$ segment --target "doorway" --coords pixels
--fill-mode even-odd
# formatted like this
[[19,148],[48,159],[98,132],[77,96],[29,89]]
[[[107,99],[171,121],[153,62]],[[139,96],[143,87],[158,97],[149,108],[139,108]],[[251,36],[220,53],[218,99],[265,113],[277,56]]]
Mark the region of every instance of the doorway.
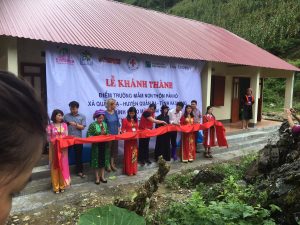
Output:
[[233,88],[231,114],[231,121],[232,123],[240,121],[242,118],[241,110],[243,106],[242,103],[242,99],[243,97],[246,93],[246,89],[250,87],[250,78],[242,77],[234,77],[233,80]]
[[[231,122],[234,123],[239,121],[242,120],[242,107],[243,109],[242,100],[243,96],[246,94],[246,90],[250,87],[250,83],[251,79],[246,77],[233,77],[233,90],[232,97],[231,118]],[[263,89],[263,78],[261,78],[259,84],[258,102],[258,106],[257,121],[261,121],[262,117],[262,107],[263,101],[262,103],[263,95],[262,97]]]

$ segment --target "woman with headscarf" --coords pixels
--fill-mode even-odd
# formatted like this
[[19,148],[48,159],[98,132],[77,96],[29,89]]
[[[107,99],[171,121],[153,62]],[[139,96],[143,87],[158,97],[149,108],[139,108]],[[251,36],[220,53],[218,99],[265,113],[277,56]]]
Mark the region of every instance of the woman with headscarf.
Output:
[[[91,167],[95,169],[95,184],[99,185],[100,181],[104,183],[108,183],[104,176],[105,164],[105,152],[106,142],[100,142],[98,143],[94,143],[92,144],[91,153]],[[106,135],[107,135],[108,132],[107,125],[104,121],[105,115],[105,111],[100,109],[101,110],[96,110],[93,116],[94,122],[90,124],[87,133],[87,137],[93,136]]]

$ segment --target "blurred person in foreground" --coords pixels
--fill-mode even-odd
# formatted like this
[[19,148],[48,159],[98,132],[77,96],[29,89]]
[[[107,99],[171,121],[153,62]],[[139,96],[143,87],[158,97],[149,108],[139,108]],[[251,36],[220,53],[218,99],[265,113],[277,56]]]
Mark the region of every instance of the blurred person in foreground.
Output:
[[26,185],[31,176],[33,167],[41,157],[42,150],[46,142],[46,137],[47,115],[41,102],[36,95],[31,87],[25,82],[18,78],[14,75],[7,72],[0,72],[0,115],[1,119],[0,124],[0,206],[0,225],[5,224],[11,209],[12,198],[15,194],[20,192]]

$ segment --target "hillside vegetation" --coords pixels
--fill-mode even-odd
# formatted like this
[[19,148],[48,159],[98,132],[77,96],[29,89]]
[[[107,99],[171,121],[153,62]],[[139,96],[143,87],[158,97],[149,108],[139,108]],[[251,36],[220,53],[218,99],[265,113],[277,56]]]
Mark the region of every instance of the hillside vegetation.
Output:
[[[258,0],[254,1],[244,0],[119,0],[127,3],[184,17],[193,19],[212,24],[222,27],[236,34],[297,66],[300,67],[300,5],[299,0]],[[285,79],[265,79],[264,103],[265,107],[274,107],[274,110],[278,109],[282,110],[283,105],[278,103],[283,102]],[[300,79],[296,77],[295,82],[295,104],[300,108]]]

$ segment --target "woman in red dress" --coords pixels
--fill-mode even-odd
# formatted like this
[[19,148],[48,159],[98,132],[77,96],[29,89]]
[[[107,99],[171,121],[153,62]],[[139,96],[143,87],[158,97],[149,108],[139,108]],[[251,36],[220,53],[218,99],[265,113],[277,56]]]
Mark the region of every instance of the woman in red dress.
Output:
[[[204,135],[204,139],[203,143],[205,150],[204,156],[207,158],[213,158],[211,150],[211,147],[216,146],[216,131],[214,126],[213,126],[208,129],[203,131]],[[213,112],[213,107],[208,105],[206,114],[203,117],[203,123],[209,122],[211,121],[215,121],[215,117],[212,112]]]
[[[125,140],[124,143],[124,160],[123,164],[124,164],[123,172],[129,176],[136,175],[137,173],[137,163],[138,149],[137,140],[135,139],[133,140]],[[138,128],[137,111],[135,107],[130,107],[127,113],[127,117],[122,120],[122,132],[136,132]]]
[[[182,157],[182,162],[193,162],[196,158],[196,152],[195,137],[194,132],[190,132],[192,133],[182,133],[181,153]],[[194,116],[192,112],[192,108],[191,105],[186,105],[184,115],[181,117],[180,122],[181,125],[190,125],[194,124]]]

